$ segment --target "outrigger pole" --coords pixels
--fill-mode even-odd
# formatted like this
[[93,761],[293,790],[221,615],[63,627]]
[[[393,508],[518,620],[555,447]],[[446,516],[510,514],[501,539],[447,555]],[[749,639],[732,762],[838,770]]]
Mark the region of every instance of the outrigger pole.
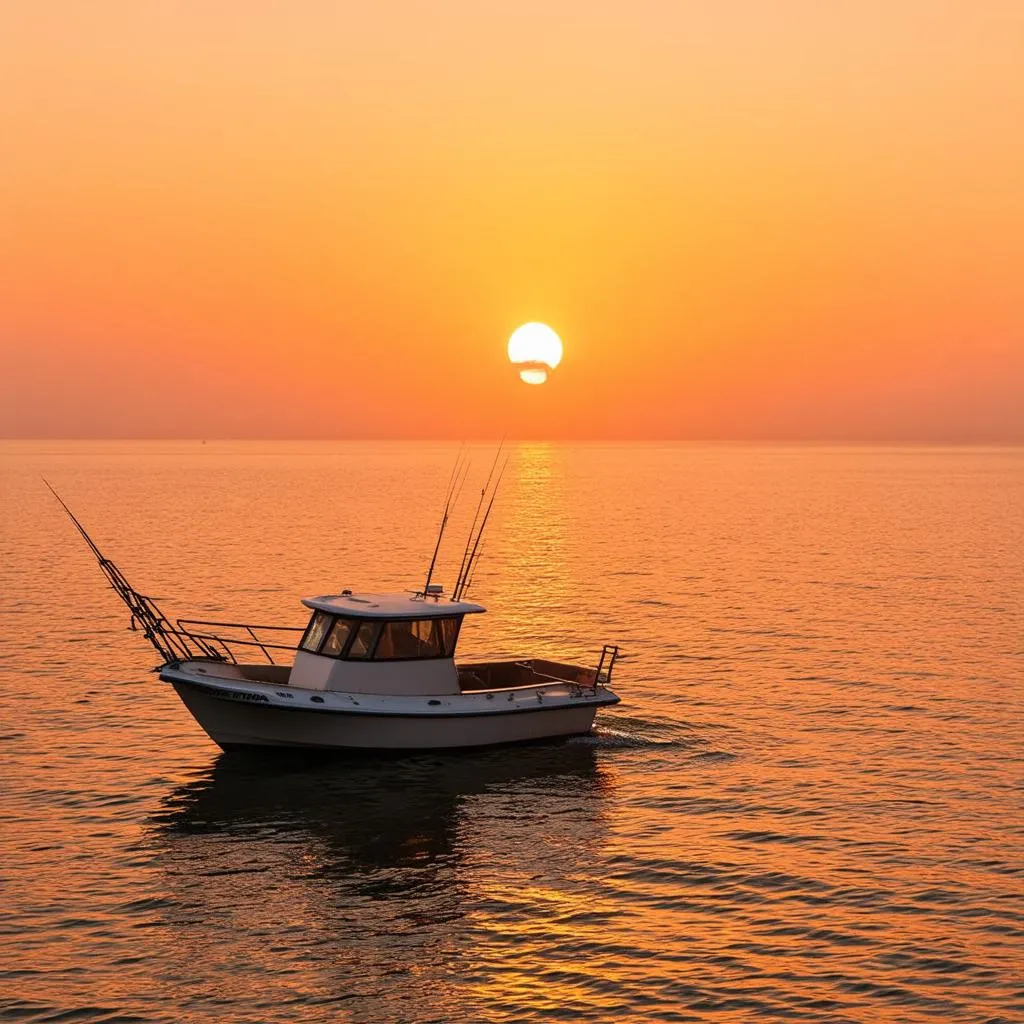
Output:
[[[195,652],[191,649],[179,630],[174,627],[151,598],[141,594],[133,588],[115,564],[104,556],[82,525],[50,483],[44,477],[43,481],[60,504],[97,559],[100,567],[114,591],[129,609],[131,616],[130,629],[135,630],[141,628],[144,637],[153,645],[165,664],[195,657]],[[222,656],[211,649],[203,651],[204,656],[223,660]],[[190,636],[193,641],[203,648],[208,647],[198,638]]]

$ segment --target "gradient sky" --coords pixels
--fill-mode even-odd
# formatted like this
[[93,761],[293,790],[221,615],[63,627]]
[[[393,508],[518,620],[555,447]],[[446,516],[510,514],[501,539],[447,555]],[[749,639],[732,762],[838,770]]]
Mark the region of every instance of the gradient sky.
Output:
[[[250,0],[6,0],[0,7],[0,437],[492,437],[1024,441],[1024,4],[1019,0],[693,0],[609,2],[542,0],[353,3]],[[522,385],[504,357],[508,333],[525,320],[547,321],[565,340],[564,363],[544,387]]]

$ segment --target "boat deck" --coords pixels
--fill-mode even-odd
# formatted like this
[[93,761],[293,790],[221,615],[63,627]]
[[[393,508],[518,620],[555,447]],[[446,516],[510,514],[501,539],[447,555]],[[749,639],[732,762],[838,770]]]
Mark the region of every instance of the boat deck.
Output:
[[461,692],[475,692],[493,690],[505,690],[551,683],[563,683],[588,688],[595,686],[596,669],[541,659],[519,659],[506,661],[476,663],[458,666],[458,678]]

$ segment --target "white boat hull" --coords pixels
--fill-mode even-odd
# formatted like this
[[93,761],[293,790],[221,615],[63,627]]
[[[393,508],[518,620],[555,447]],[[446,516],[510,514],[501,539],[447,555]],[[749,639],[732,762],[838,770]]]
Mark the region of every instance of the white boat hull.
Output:
[[244,747],[279,747],[325,749],[408,750],[462,748],[527,742],[587,733],[592,727],[598,707],[617,702],[613,694],[591,700],[577,699],[570,704],[533,699],[531,707],[518,700],[502,708],[497,700],[484,711],[442,710],[420,713],[387,710],[379,713],[365,707],[312,709],[263,701],[258,691],[225,690],[215,687],[170,679],[180,698],[209,737],[224,749]]

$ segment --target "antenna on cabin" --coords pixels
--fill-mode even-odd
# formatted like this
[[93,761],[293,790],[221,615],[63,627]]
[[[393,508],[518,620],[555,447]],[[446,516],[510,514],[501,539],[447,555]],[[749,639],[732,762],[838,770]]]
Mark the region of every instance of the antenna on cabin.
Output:
[[437,596],[441,592],[437,587],[431,588],[431,582],[440,547],[447,524],[451,507],[461,493],[468,472],[469,464],[468,458],[464,461],[461,446],[448,483],[441,521],[434,549],[422,593],[424,597],[431,595]]
[[[479,554],[482,538],[508,461],[506,457],[494,482],[484,515],[474,538],[472,532],[467,543],[468,557],[457,581],[452,600],[459,600],[468,587]],[[486,491],[481,494],[481,503]],[[489,475],[488,485],[492,477]],[[492,466],[492,475],[495,470]]]

